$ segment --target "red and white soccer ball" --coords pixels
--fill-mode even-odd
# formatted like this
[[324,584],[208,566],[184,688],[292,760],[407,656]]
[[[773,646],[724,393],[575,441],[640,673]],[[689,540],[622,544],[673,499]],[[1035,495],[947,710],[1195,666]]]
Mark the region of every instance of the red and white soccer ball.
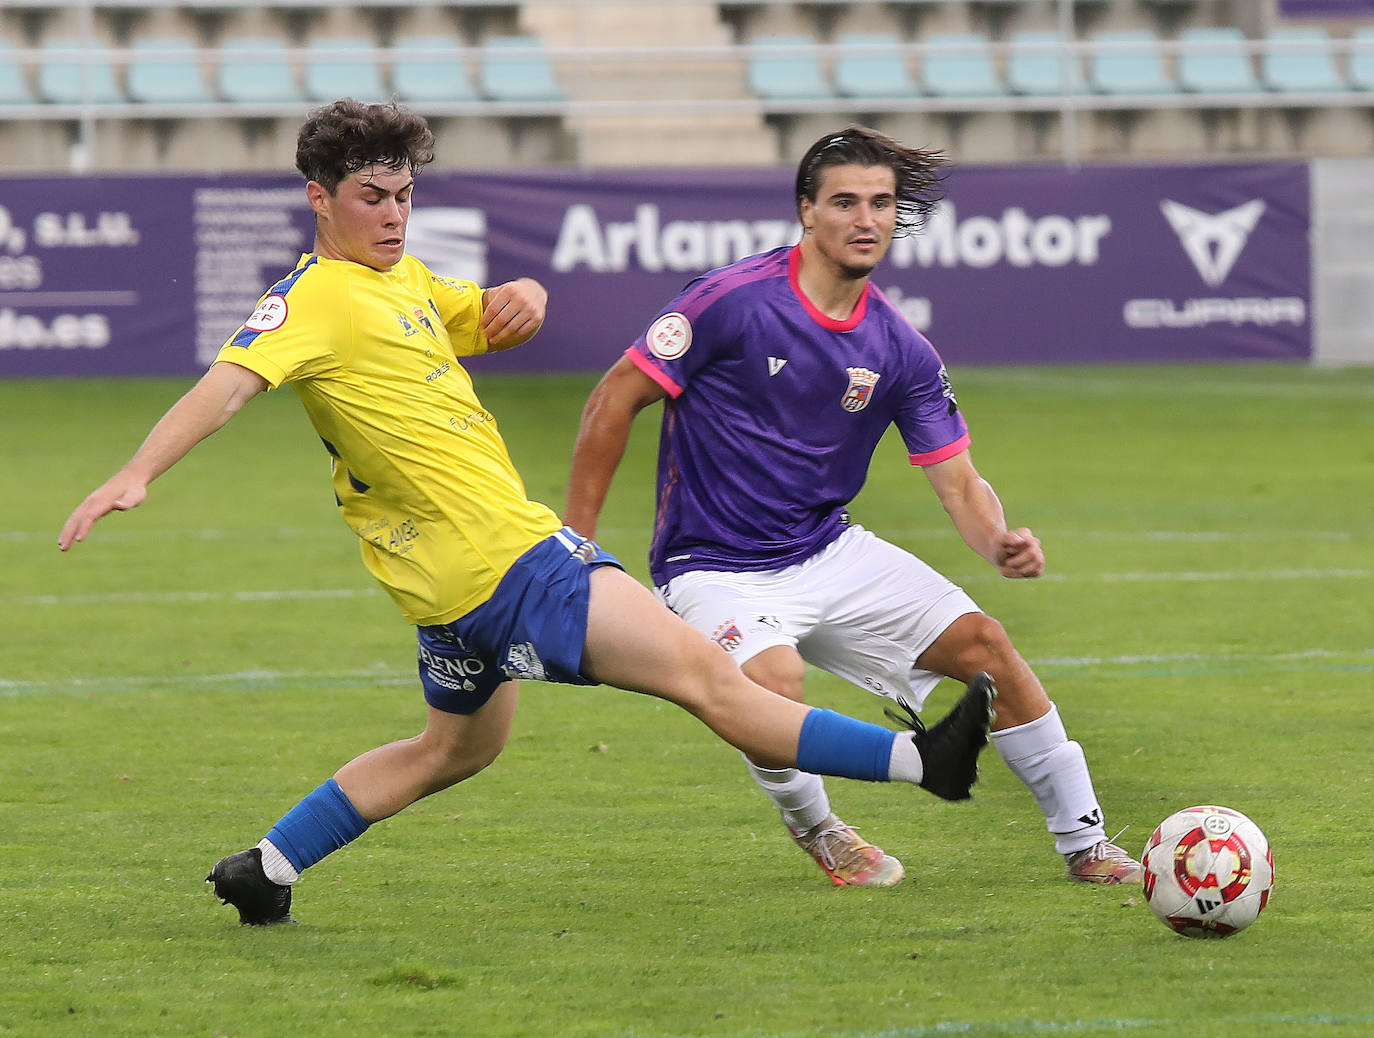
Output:
[[1164,819],[1151,835],[1143,853],[1145,899],[1156,916],[1178,933],[1193,938],[1225,938],[1252,924],[1268,902],[1274,881],[1273,855],[1266,837],[1256,824],[1242,813],[1221,806],[1195,806],[1177,812]]

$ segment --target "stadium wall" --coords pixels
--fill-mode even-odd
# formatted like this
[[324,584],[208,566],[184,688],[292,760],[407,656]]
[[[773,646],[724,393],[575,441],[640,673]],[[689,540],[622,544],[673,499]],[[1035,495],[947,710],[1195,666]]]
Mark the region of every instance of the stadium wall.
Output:
[[[1267,360],[1339,364],[1374,363],[1374,262],[1364,246],[1374,219],[1374,161],[1322,160],[1310,162],[1065,168],[1061,166],[957,169],[946,183],[946,200],[919,236],[899,240],[874,281],[953,364],[1120,363]],[[311,246],[311,216],[298,180],[287,176],[143,176],[0,179],[0,377],[192,374],[203,369],[269,288]],[[526,273],[545,281],[551,292],[550,324],[528,347],[475,362],[487,370],[598,371],[608,366],[690,278],[739,256],[797,240],[789,168],[673,171],[539,171],[484,174],[425,172],[409,232],[409,248],[439,272],[490,284]]]

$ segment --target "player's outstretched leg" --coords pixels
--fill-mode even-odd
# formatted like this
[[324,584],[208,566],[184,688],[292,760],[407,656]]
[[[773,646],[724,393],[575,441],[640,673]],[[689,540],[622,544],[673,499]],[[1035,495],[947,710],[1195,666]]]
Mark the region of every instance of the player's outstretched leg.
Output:
[[267,878],[262,865],[262,851],[258,846],[225,857],[217,862],[205,880],[213,884],[215,893],[223,902],[237,908],[243,925],[265,925],[296,922],[290,915],[291,886],[276,883]]
[[937,724],[928,729],[914,711],[902,704],[906,717],[889,709],[885,711],[889,718],[912,729],[912,739],[923,761],[924,777],[919,785],[941,798],[953,801],[969,799],[978,774],[977,763],[978,754],[988,743],[990,726],[995,717],[993,702],[997,694],[993,679],[986,673],[979,673],[972,679],[955,707]]

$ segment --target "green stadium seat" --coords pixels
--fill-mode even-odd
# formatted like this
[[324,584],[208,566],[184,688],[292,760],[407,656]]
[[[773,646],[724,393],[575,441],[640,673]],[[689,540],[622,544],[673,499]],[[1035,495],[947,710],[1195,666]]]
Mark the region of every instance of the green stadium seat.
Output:
[[[842,34],[836,41],[839,47],[834,66],[835,91],[842,96],[860,98],[896,98],[915,96],[918,90],[907,69],[904,56],[899,49],[902,41],[897,35],[889,33],[854,33]],[[892,48],[881,50],[876,49],[845,51],[848,47],[867,48]]]
[[1081,78],[1076,57],[1070,56],[1066,59],[1047,46],[1062,43],[1061,35],[1052,31],[1020,31],[1010,37],[1011,48],[1007,64],[1006,79],[1009,89],[1020,95],[1056,95],[1066,91],[1073,93],[1080,89]]
[[537,38],[530,36],[493,36],[483,42],[483,61],[480,73],[480,91],[489,100],[510,102],[562,101],[564,95],[556,82],[552,65]]
[[1348,77],[1351,86],[1357,89],[1374,91],[1374,25],[1357,28],[1350,36],[1352,47],[1348,61]]
[[377,59],[367,52],[376,48],[375,42],[362,38],[321,38],[308,42],[304,76],[305,94],[312,101],[328,102],[346,97],[369,103],[388,100]]
[[951,97],[996,97],[1004,93],[997,76],[988,39],[982,35],[961,33],[957,34],[932,34],[924,42],[933,49],[927,51],[922,61],[920,80],[922,91],[932,96]]
[[1243,33],[1236,28],[1192,28],[1184,31],[1180,38],[1181,47],[1178,59],[1178,76],[1184,90],[1202,94],[1220,94],[1258,92],[1260,87],[1253,70],[1249,52],[1244,49],[1247,41]]
[[38,95],[45,101],[61,104],[77,104],[89,101],[98,104],[123,104],[126,99],[117,84],[113,66],[105,55],[87,59],[80,55],[101,52],[106,49],[103,45],[82,39],[59,38],[46,41],[42,48],[44,53],[38,69]]
[[1178,89],[1166,73],[1158,37],[1151,30],[1104,31],[1094,36],[1094,43],[1104,45],[1092,51],[1089,68],[1089,82],[1092,89],[1103,94],[1120,95],[1173,94]]
[[1318,27],[1282,27],[1272,30],[1266,37],[1267,43],[1280,45],[1266,48],[1263,56],[1261,74],[1264,86],[1274,91],[1286,93],[1319,93],[1345,90],[1345,84],[1338,73],[1330,38],[1325,29]]
[[14,55],[14,48],[6,41],[0,40],[0,105],[26,105],[34,102],[34,98],[25,80],[22,65]]
[[130,99],[145,103],[199,103],[211,101],[211,96],[204,83],[201,63],[196,59],[194,46],[186,40],[172,39],[143,39],[132,44],[133,55],[127,69],[127,88]]
[[[452,37],[406,36],[395,41],[396,54],[393,59],[391,83],[399,100],[412,103],[466,101],[475,100],[477,95],[470,81],[466,61],[459,49],[459,41]],[[451,49],[452,53],[439,53]]]
[[220,96],[226,101],[238,103],[299,103],[305,100],[296,86],[285,43],[279,39],[263,38],[235,38],[221,43],[216,83]]
[[748,80],[751,91],[761,99],[780,101],[830,98],[834,93],[827,81],[816,52],[806,50],[816,46],[816,40],[804,36],[774,35],[759,37],[753,41],[748,70]]

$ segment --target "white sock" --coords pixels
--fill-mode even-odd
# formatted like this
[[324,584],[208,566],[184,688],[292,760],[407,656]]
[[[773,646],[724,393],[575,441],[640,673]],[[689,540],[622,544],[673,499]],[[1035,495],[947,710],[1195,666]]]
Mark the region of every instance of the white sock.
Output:
[[1069,740],[1056,706],[1052,703],[1050,711],[1035,721],[991,733],[992,742],[1010,769],[1030,790],[1045,816],[1048,831],[1054,835],[1056,850],[1063,855],[1090,847],[1106,838],[1101,809],[1096,797],[1081,746]]
[[265,838],[257,845],[262,853],[262,863],[264,871],[268,879],[280,885],[291,885],[299,879],[299,874],[291,863],[274,844]]
[[924,776],[924,767],[922,758],[914,743],[911,733],[898,733],[893,742],[889,765],[889,781],[904,781],[919,785]]
[[831,806],[821,777],[795,768],[767,769],[759,767],[746,756],[745,761],[754,780],[779,809],[785,825],[794,832],[804,832],[824,822],[831,814]]

